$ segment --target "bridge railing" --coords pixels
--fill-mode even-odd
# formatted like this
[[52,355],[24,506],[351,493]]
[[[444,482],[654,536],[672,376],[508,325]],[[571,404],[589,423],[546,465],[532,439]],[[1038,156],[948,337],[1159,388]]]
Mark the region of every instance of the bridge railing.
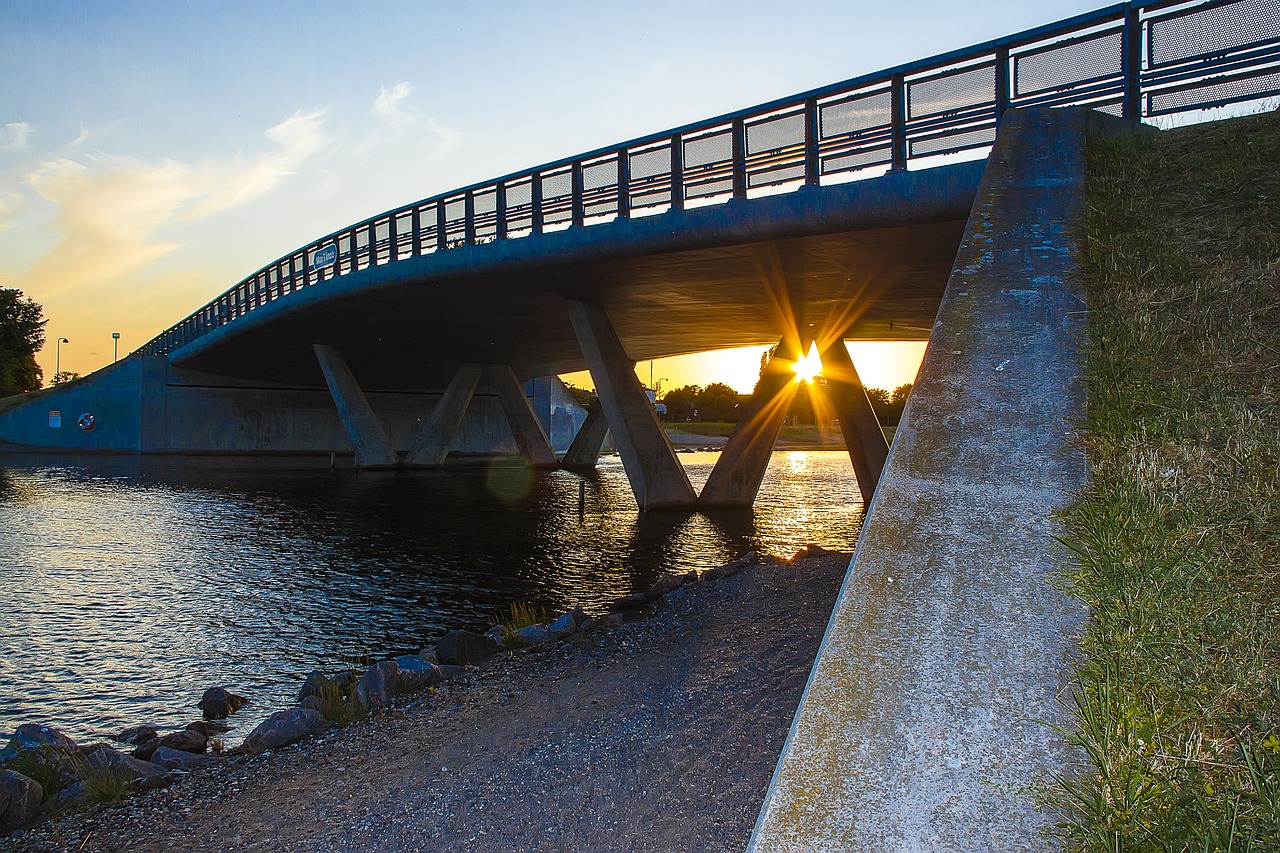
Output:
[[273,301],[358,270],[461,247],[816,185],[841,182],[912,167],[991,146],[1001,114],[1011,107],[1084,105],[1136,120],[1218,107],[1280,95],[1280,7],[1275,0],[1160,0],[1119,4],[1025,32],[854,79],[423,199],[339,230],[273,261],[140,348],[141,353],[166,354]]

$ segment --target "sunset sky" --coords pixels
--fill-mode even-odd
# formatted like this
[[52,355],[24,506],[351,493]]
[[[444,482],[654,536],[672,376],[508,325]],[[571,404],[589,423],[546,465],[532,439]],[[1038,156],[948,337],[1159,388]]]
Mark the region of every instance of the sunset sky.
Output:
[[[266,263],[325,233],[393,207],[452,188],[1088,11],[1097,0],[862,2],[858,0],[643,2],[318,2],[76,2],[5,3],[0,9],[0,286],[17,287],[45,306],[48,344],[40,357],[47,383],[54,373],[54,342],[62,336],[61,368],[86,374],[112,361],[112,332],[120,332],[122,356]],[[672,385],[726,381],[746,392],[756,376],[760,349],[727,358],[658,362],[654,375]],[[853,355],[867,385],[890,388],[910,379],[922,346],[856,348]]]

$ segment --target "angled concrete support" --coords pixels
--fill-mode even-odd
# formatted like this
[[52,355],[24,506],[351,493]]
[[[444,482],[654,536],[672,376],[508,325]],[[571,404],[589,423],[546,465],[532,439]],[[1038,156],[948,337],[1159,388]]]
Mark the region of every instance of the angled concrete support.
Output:
[[840,425],[865,505],[869,505],[884,468],[888,453],[888,445],[867,395],[850,357],[843,339],[839,338],[819,354],[823,367],[823,374],[827,381],[827,393],[840,420]]
[[314,343],[313,347],[342,422],[355,448],[355,463],[358,468],[384,468],[398,466],[399,459],[386,433],[339,351],[335,347]]
[[791,361],[782,354],[783,347],[779,345],[766,367],[765,372],[728,440],[701,493],[700,505],[709,507],[752,506],[767,467],[789,403],[794,390],[795,373],[791,368]]
[[595,468],[601,449],[610,430],[598,397],[588,409],[586,418],[575,436],[562,461],[562,466],[570,468]]
[[442,465],[460,428],[468,406],[483,371],[483,365],[472,363],[461,365],[425,423],[415,438],[405,463],[412,466],[433,467]]
[[693,489],[634,372],[633,365],[602,307],[589,303],[569,301],[567,305],[569,315],[596,388],[608,426],[613,436],[638,505],[644,511],[665,508],[693,508],[698,503]]
[[552,446],[519,382],[510,366],[504,364],[496,365],[487,365],[487,371],[508,421],[520,453],[532,465],[538,467],[555,467],[558,461]]

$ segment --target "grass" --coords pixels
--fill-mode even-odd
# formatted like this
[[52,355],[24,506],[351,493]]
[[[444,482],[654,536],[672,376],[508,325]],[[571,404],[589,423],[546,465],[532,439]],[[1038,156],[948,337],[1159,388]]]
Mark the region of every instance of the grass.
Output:
[[56,796],[63,786],[62,781],[69,766],[65,753],[52,746],[46,744],[30,749],[18,749],[16,755],[8,761],[7,768],[31,779],[42,786],[44,801],[56,801]]
[[1280,417],[1280,114],[1270,113],[1225,122],[1090,143],[1085,262],[1090,304],[1091,352],[1087,373],[1090,486],[1066,516],[1069,543],[1079,559],[1069,582],[1095,616],[1082,641],[1086,657],[1073,693],[1080,726],[1073,737],[1092,761],[1090,771],[1062,780],[1057,795],[1071,817],[1061,830],[1074,848],[1089,851],[1224,851],[1280,848]]
[[490,625],[502,628],[502,637],[503,645],[508,649],[518,648],[524,645],[522,638],[516,633],[519,629],[533,625],[547,623],[548,615],[544,608],[521,602],[512,602],[505,613],[499,613],[490,618]]
[[328,679],[316,695],[321,715],[330,723],[341,726],[363,719],[367,713],[361,706],[351,700],[350,691],[343,689],[343,684],[340,680]]

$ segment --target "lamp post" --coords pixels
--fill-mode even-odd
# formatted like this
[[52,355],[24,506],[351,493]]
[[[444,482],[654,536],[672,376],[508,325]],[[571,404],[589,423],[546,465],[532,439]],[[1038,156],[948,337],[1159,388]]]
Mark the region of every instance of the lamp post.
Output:
[[113,364],[118,360],[118,342],[120,338],[120,332],[112,332],[111,336],[113,340]]
[[64,343],[69,344],[69,340],[64,337],[58,337],[55,347],[55,372],[54,381],[56,382],[60,373],[60,346]]

